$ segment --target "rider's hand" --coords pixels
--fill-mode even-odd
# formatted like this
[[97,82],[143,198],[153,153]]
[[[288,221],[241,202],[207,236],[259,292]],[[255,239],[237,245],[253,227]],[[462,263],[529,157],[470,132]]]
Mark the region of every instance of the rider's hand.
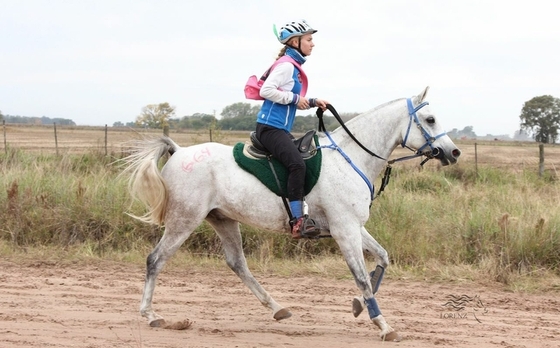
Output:
[[297,108],[302,110],[309,109],[312,107],[318,107],[325,111],[326,109],[327,104],[331,104],[328,101],[316,98],[312,98],[310,99],[300,96],[300,98],[297,104]]
[[297,104],[297,109],[304,110],[305,110],[310,108],[309,100],[307,98],[300,96],[299,100]]
[[324,111],[326,110],[326,108],[327,104],[331,104],[328,101],[320,99],[316,99],[315,102],[316,106],[320,108]]

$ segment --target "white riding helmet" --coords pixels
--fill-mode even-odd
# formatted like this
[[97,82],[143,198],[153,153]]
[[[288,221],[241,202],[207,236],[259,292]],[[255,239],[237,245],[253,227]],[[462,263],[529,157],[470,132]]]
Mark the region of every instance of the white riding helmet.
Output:
[[277,33],[275,24],[274,27],[274,32],[278,39],[282,44],[286,44],[291,38],[295,37],[299,37],[310,33],[312,34],[318,31],[314,29],[304,20],[300,20],[283,25],[280,29],[280,33]]

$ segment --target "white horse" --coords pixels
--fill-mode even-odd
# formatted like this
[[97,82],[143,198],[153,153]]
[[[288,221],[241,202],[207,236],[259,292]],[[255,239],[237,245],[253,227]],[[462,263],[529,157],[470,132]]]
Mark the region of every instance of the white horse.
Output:
[[[152,309],[152,299],[157,277],[164,265],[204,219],[214,228],[222,243],[226,262],[264,306],[272,310],[274,320],[281,320],[291,316],[290,311],[277,303],[253,276],[248,268],[243,251],[239,223],[248,224],[260,229],[286,233],[286,238],[291,238],[287,214],[282,200],[255,177],[239,167],[232,154],[232,147],[217,143],[205,143],[183,148],[164,136],[156,139],[146,140],[137,144],[133,153],[124,159],[130,178],[131,194],[147,206],[149,212],[139,218],[146,222],[165,225],[165,231],[160,241],[147,258],[147,270],[140,311],[152,327],[161,326],[165,320]],[[363,309],[367,309],[371,320],[380,330],[380,337],[384,340],[397,341],[401,338],[383,317],[374,297],[384,269],[389,263],[388,254],[367,231],[364,226],[369,217],[374,189],[371,184],[387,163],[387,159],[398,145],[406,146],[418,154],[439,159],[444,165],[456,163],[461,152],[446,134],[425,101],[427,87],[417,96],[388,102],[356,117],[345,124],[354,137],[355,141],[340,127],[330,133],[318,132],[322,158],[321,174],[316,184],[306,198],[310,215],[319,224],[323,235],[328,234],[336,241],[361,293],[353,302],[354,316],[358,315]],[[363,251],[375,256],[378,272],[367,273]],[[158,170],[158,161],[167,152],[172,154],[161,171]]]

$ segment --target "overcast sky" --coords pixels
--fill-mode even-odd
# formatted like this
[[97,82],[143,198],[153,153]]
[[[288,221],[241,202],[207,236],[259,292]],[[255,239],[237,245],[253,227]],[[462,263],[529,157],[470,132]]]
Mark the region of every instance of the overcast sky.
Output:
[[524,102],[541,95],[560,97],[560,1],[444,0],[403,1],[371,0],[296,1],[290,0],[120,1],[0,0],[0,109],[3,114],[68,118],[80,125],[112,125],[115,121],[128,122],[135,120],[144,105],[167,102],[176,107],[176,117],[202,113],[219,115],[225,106],[244,101],[243,87],[249,75],[260,75],[272,62],[281,46],[273,35],[272,26],[303,18],[318,31],[314,36],[315,47],[304,68],[310,80],[308,96],[327,99],[341,112],[362,112],[388,101],[418,94],[426,86],[431,86],[428,98],[433,111],[448,131],[473,126],[477,135],[513,134],[519,127],[519,115]]

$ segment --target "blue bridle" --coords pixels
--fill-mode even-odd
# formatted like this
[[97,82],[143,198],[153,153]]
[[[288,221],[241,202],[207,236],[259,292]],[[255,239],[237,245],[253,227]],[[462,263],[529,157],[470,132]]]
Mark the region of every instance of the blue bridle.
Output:
[[406,145],[406,144],[413,120],[416,125],[421,131],[426,141],[426,143],[416,150],[416,154],[421,155],[423,154],[422,151],[426,146],[429,146],[431,150],[431,155],[437,155],[433,152],[436,152],[432,145],[437,139],[447,134],[444,132],[434,137],[429,134],[419,121],[418,117],[416,113],[423,107],[430,104],[427,102],[423,102],[417,106],[414,107],[410,98],[408,98],[407,103],[409,115],[409,122],[406,134],[401,145],[404,149],[405,147],[413,151],[415,150],[411,148]]

